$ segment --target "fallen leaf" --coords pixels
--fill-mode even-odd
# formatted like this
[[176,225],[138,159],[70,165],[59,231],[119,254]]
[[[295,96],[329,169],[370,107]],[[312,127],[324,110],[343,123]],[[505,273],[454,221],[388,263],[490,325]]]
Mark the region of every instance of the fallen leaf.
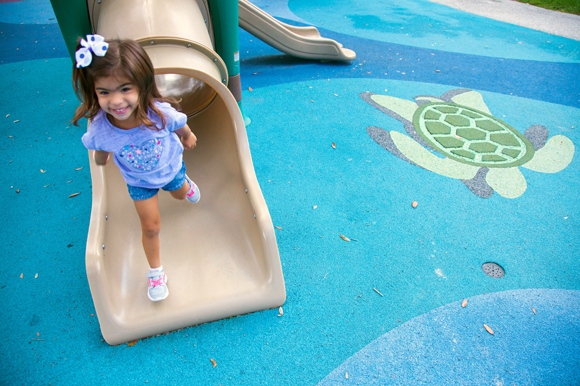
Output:
[[437,73],[438,73],[441,71],[439,70],[434,71]]
[[278,230],[282,230],[282,228],[277,226],[274,228],[280,229]]
[[40,333],[37,333],[37,337],[41,336],[40,335]]
[[467,299],[464,299],[463,303],[462,301],[462,307],[466,307],[467,303]]
[[333,141],[332,143],[332,147],[335,149],[336,149],[336,145]]
[[487,331],[489,333],[493,335],[494,335],[494,331],[489,327],[485,324],[484,323],[484,327]]
[[[251,93],[253,90],[250,86],[248,89]],[[214,365],[214,367],[215,367],[215,366]]]
[[345,373],[345,378],[348,379],[349,377],[348,372]]
[[341,238],[346,241],[350,241],[350,239],[342,235],[340,235]]
[[278,317],[283,316],[283,309],[281,306],[279,309],[279,313]]
[[134,341],[128,344],[127,347],[131,347],[135,345],[138,341],[137,339],[136,341]]
[[413,201],[412,203],[412,207],[415,208],[418,206],[418,202],[417,201]]
[[71,194],[69,197],[69,198],[74,197],[80,194],[81,193],[73,193],[75,194]]
[[16,123],[20,122],[20,120],[15,120],[14,123]]
[[339,95],[335,94],[333,95],[337,96]]
[[317,209],[317,206],[315,205],[314,204],[313,209]]
[[82,167],[74,169],[76,171],[83,169],[85,167]]
[[6,117],[10,116],[10,114],[7,114]]
[[35,274],[35,279],[38,278],[38,273]]
[[212,362],[214,369],[217,365],[216,361],[210,358],[211,364]]
[[19,193],[21,191],[18,189],[17,188],[16,193]]
[[45,173],[46,171],[42,169],[40,169],[40,171],[41,173]]
[[310,102],[314,103],[314,100],[310,100]]
[[23,273],[21,273],[20,277],[22,280],[23,276]]
[[536,311],[533,307],[532,310],[535,315],[536,313]]

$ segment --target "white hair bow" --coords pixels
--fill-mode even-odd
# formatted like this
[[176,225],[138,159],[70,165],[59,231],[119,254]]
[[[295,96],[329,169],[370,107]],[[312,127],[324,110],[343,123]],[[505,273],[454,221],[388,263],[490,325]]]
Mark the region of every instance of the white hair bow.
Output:
[[91,64],[92,58],[92,53],[98,56],[105,56],[109,45],[104,39],[104,37],[97,34],[92,35],[87,35],[87,40],[81,39],[81,47],[75,52],[76,66],[78,68],[82,67],[86,67]]

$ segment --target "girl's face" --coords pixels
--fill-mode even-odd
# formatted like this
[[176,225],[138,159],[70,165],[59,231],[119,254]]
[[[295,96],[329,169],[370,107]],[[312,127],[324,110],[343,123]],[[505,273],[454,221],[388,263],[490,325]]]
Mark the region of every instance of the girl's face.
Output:
[[139,126],[142,124],[136,120],[136,112],[139,102],[139,89],[127,79],[113,76],[103,78],[100,78],[95,81],[95,90],[101,109],[107,113],[112,124],[121,129],[127,130]]

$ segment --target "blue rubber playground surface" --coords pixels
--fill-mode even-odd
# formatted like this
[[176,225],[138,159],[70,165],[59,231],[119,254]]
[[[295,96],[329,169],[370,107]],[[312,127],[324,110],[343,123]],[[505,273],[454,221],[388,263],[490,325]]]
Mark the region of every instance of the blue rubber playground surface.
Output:
[[[358,54],[351,63],[309,61],[286,56],[240,29],[240,48],[244,112],[253,121],[247,129],[255,170],[274,223],[287,292],[282,314],[276,309],[235,317],[141,340],[133,345],[109,346],[102,338],[85,271],[85,247],[91,208],[91,184],[87,152],[79,141],[87,126],[75,127],[68,124],[78,103],[71,86],[72,64],[48,0],[0,1],[0,129],[2,228],[0,376],[1,385],[544,385],[580,385],[580,42],[477,16],[424,0],[323,1],[319,0],[259,1],[255,4],[288,24],[317,26],[324,37],[335,39]],[[478,127],[507,124],[502,136],[521,140],[503,153],[514,161],[497,168],[495,156],[475,162],[472,156],[438,148],[441,142],[422,134],[413,113],[435,107],[456,126],[466,115],[479,122]],[[481,267],[491,261],[506,271],[502,278],[488,277]],[[458,130],[445,141],[476,140]]]

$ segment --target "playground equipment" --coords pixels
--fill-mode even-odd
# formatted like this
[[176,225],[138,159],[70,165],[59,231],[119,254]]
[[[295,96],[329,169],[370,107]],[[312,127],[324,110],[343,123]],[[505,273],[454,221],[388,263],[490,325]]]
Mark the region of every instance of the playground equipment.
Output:
[[349,61],[354,59],[356,55],[354,51],[345,48],[339,43],[333,40],[321,37],[318,31],[315,27],[296,27],[281,22],[277,20],[251,3],[245,0],[239,0],[239,23],[240,27],[275,48],[290,55],[307,59],[319,59]]
[[[183,153],[189,176],[201,187],[202,199],[198,205],[188,205],[173,199],[167,194],[159,194],[159,204],[162,217],[161,253],[171,295],[161,303],[147,300],[145,272],[149,271],[141,242],[140,223],[124,182],[116,166],[111,161],[106,167],[97,166],[89,153],[93,193],[93,200],[86,252],[86,268],[90,288],[103,336],[109,344],[117,344],[232,316],[278,307],[285,302],[285,287],[273,225],[253,168],[241,107],[241,89],[239,75],[238,7],[236,0],[117,0],[51,0],[72,57],[77,37],[96,32],[106,38],[129,38],[138,41],[149,55],[155,68],[157,83],[162,94],[181,98],[182,109],[188,116],[188,123],[198,138],[196,149]],[[354,53],[308,29],[299,29],[279,23],[245,1],[240,0],[240,10],[244,8],[244,28],[253,28],[258,37],[270,40],[292,54],[305,53],[303,57],[316,58],[316,50],[321,50],[318,58],[343,60],[354,59]]]

